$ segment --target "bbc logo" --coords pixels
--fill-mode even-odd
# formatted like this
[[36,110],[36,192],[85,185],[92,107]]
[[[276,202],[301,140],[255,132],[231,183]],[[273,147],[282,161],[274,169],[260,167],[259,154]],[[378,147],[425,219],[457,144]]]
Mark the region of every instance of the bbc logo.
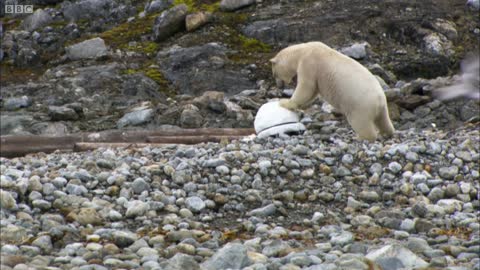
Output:
[[33,5],[5,5],[5,13],[10,14],[22,14],[33,13]]

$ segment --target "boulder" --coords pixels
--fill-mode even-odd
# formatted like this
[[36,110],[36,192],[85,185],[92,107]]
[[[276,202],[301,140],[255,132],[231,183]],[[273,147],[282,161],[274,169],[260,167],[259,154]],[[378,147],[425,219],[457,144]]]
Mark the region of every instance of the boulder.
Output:
[[427,265],[429,264],[408,249],[402,246],[395,244],[392,245],[387,245],[377,250],[371,252],[366,255],[367,258],[380,264],[381,266],[383,262],[385,262],[387,258],[395,259],[398,263],[403,265],[402,267],[409,269],[429,266]]
[[199,28],[207,23],[211,20],[212,14],[208,12],[196,12],[198,13],[188,14],[186,17],[186,28],[188,32],[193,31]]
[[51,16],[47,12],[42,9],[37,9],[34,13],[30,15],[23,21],[22,25],[25,30],[29,31],[33,31],[37,29],[41,28],[49,24],[52,20]]
[[154,40],[158,41],[162,41],[166,39],[185,28],[185,19],[187,15],[188,8],[185,4],[181,4],[174,7],[163,12],[156,18],[153,27]]
[[86,40],[82,42],[66,47],[66,53],[68,58],[72,60],[89,59],[93,59],[105,56],[107,55],[107,48],[103,39],[97,37],[92,39]]
[[222,0],[220,3],[220,9],[224,11],[232,11],[251,5],[255,3],[255,0]]
[[154,110],[150,108],[143,106],[136,108],[132,111],[125,114],[122,118],[118,120],[117,125],[118,129],[126,126],[132,126],[141,125],[146,123],[152,120],[154,112]]

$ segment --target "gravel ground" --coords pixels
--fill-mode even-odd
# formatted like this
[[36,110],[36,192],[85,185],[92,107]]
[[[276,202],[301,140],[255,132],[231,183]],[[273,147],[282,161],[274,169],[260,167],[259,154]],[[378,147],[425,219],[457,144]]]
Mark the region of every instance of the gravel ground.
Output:
[[467,270],[480,268],[479,183],[479,124],[467,124],[462,128],[450,131],[397,131],[394,138],[369,144],[355,140],[351,129],[333,126],[321,128],[328,133],[309,132],[299,137],[255,139],[217,144],[210,143],[193,146],[172,146],[161,148],[100,149],[92,152],[39,154],[13,159],[1,159],[0,199],[1,269],[152,269],[175,270],[205,269],[283,270],[372,269],[436,269]]

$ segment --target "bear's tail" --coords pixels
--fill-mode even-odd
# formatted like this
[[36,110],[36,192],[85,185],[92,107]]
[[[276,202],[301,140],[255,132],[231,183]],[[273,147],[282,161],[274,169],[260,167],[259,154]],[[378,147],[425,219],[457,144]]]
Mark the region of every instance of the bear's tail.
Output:
[[378,129],[383,136],[387,137],[391,137],[393,134],[395,130],[393,125],[390,119],[387,105],[385,105],[380,112],[375,121],[375,123]]

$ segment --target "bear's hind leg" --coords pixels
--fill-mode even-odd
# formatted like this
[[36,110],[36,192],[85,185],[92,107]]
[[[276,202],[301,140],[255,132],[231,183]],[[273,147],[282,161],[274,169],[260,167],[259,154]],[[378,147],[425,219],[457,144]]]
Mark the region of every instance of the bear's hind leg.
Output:
[[377,136],[377,132],[374,123],[360,114],[353,114],[346,117],[349,123],[355,132],[356,132],[360,139],[367,140],[370,142],[374,142],[376,140]]
[[375,124],[382,135],[388,138],[392,136],[395,130],[389,116],[388,109],[385,105],[375,121]]

